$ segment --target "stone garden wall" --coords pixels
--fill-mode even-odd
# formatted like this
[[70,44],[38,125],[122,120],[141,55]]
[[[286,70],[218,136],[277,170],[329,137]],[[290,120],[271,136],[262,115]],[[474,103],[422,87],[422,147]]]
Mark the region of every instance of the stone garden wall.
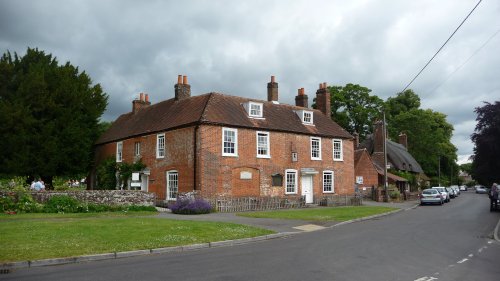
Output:
[[137,205],[154,206],[155,200],[155,194],[142,191],[120,190],[92,190],[88,191],[54,191],[32,192],[33,199],[40,203],[44,203],[53,196],[58,195],[67,195],[76,199],[82,202],[99,204],[118,205]]

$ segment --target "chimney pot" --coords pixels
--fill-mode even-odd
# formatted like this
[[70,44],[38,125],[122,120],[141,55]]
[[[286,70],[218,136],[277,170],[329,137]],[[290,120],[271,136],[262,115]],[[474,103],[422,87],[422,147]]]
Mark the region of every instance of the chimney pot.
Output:
[[178,75],[178,80],[177,84],[182,84],[182,75]]
[[298,106],[306,108],[308,108],[308,97],[305,93],[305,89],[303,88],[299,88],[298,90],[298,94],[295,98],[295,105]]
[[188,84],[188,80],[187,76],[183,76],[183,84],[187,85]]
[[144,101],[144,93],[141,92],[140,95],[140,101]]
[[271,76],[271,83],[275,83],[275,76]]
[[148,103],[149,103],[149,95],[147,94],[145,94],[145,102]]

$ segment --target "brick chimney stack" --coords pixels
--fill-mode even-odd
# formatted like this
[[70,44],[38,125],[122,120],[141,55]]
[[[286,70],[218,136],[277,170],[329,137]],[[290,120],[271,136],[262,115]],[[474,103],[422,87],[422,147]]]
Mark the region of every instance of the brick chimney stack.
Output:
[[375,121],[374,125],[373,142],[374,148],[373,152],[375,153],[376,152],[383,153],[384,129],[383,122],[382,120],[379,120]]
[[326,82],[319,84],[319,88],[316,93],[316,108],[322,112],[329,117],[331,117],[330,94],[327,88],[327,86]]
[[406,149],[408,149],[407,136],[405,133],[401,132],[399,136],[399,143],[403,145]]
[[298,106],[306,108],[308,108],[308,97],[305,93],[305,92],[304,88],[300,88],[299,90],[298,88],[298,94],[295,98],[295,105]]
[[354,137],[354,149],[358,149],[359,145],[359,135],[356,131],[353,135]]
[[189,98],[191,93],[190,89],[190,85],[188,83],[187,76],[178,75],[178,80],[177,85],[176,83],[174,87],[175,91],[175,100],[181,100],[187,98]]
[[271,76],[271,82],[268,83],[267,86],[268,101],[273,101],[278,102],[278,84],[279,83],[275,82],[275,76]]
[[132,101],[132,111],[134,114],[140,111],[141,109],[146,107],[150,105],[149,98],[148,94],[140,93],[139,95],[139,99],[136,99]]

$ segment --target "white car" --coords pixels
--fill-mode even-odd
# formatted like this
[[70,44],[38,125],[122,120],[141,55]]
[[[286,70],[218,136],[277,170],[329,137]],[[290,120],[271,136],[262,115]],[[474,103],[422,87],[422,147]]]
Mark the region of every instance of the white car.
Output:
[[467,191],[467,186],[463,185],[461,186],[460,187],[460,191]]
[[450,194],[447,192],[445,187],[432,187],[432,188],[437,190],[443,195],[444,201],[445,202],[450,202]]

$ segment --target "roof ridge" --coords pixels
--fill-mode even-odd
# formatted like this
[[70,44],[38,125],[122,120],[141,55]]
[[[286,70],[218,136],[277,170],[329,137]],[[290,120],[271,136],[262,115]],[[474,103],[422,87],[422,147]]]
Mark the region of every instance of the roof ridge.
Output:
[[211,92],[207,94],[209,96],[206,101],[199,118],[198,122],[202,122],[207,121],[206,116],[207,108],[215,93],[213,92]]

